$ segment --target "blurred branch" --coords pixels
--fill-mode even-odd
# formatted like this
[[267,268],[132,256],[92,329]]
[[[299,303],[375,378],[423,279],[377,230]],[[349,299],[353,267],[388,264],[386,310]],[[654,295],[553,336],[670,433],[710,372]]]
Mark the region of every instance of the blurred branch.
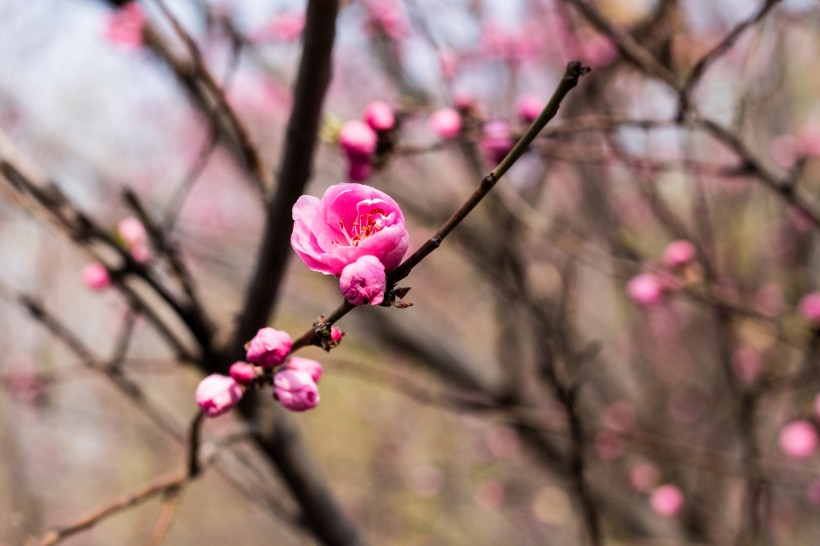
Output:
[[264,163],[247,130],[242,123],[227,101],[224,93],[207,67],[194,40],[167,6],[164,0],[153,0],[171,24],[175,32],[185,45],[188,51],[194,69],[193,73],[198,77],[210,94],[216,105],[217,111],[221,112],[237,140],[242,157],[253,181],[257,184],[257,188],[264,199],[270,185],[268,170]]

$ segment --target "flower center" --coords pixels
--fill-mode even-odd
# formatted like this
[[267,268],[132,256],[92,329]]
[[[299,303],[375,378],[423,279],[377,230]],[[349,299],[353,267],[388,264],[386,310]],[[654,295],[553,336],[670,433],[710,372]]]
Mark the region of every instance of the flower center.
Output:
[[351,246],[357,246],[369,237],[380,231],[392,223],[393,214],[386,215],[384,210],[379,208],[374,208],[368,212],[360,214],[353,223],[349,231],[345,227],[344,220],[339,219],[339,227],[346,237]]

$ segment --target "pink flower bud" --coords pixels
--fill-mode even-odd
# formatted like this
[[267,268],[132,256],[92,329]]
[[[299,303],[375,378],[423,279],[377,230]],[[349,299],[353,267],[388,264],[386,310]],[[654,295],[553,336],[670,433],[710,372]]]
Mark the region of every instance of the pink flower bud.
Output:
[[657,276],[651,273],[643,273],[632,278],[627,285],[627,291],[630,297],[637,303],[641,305],[648,306],[654,305],[659,303],[663,300],[664,294],[663,284]]
[[239,361],[232,364],[229,370],[230,376],[238,383],[242,385],[249,385],[257,378],[257,368],[248,363]]
[[608,429],[618,432],[627,432],[633,428],[635,421],[635,412],[632,404],[624,400],[620,400],[612,403],[605,407],[602,413],[601,418],[602,425]]
[[460,133],[462,126],[462,121],[460,113],[452,108],[444,108],[436,111],[429,118],[428,123],[431,129],[440,137],[444,139],[456,138]]
[[293,356],[288,361],[286,365],[287,369],[304,372],[310,375],[314,382],[318,383],[322,375],[323,371],[322,364],[317,361],[310,359],[301,357]]
[[677,240],[670,243],[665,249],[663,255],[663,263],[670,267],[677,268],[687,265],[692,262],[695,258],[696,253],[694,245],[690,242],[685,240]]
[[539,116],[544,106],[543,101],[538,96],[530,94],[521,96],[518,100],[517,107],[518,116],[524,124],[532,124]]
[[383,302],[386,288],[386,277],[384,265],[375,257],[368,254],[359,258],[353,263],[346,266],[342,271],[340,278],[340,289],[346,300],[355,305],[360,305],[364,304],[377,305]]
[[276,397],[282,406],[292,411],[304,411],[316,407],[320,400],[318,389],[316,384],[307,372],[296,370],[286,369],[277,373],[274,377],[274,389]]
[[83,281],[86,286],[94,290],[101,290],[108,287],[110,284],[110,277],[108,271],[105,266],[98,262],[94,262],[85,267],[83,274]]
[[331,341],[337,345],[341,342],[344,334],[338,327],[332,325],[331,330]]
[[673,517],[679,512],[683,505],[683,494],[677,486],[668,484],[659,487],[653,491],[650,500],[650,504],[653,510],[658,514],[665,517]]
[[144,264],[150,260],[151,256],[151,252],[146,244],[139,244],[131,247],[131,254],[134,260],[139,263]]
[[816,450],[818,441],[817,432],[810,422],[803,420],[798,420],[790,423],[781,430],[779,438],[779,445],[782,452],[792,458],[801,459],[810,457]]
[[374,131],[383,132],[391,130],[395,124],[395,118],[393,110],[388,104],[380,101],[374,101],[367,106],[364,112],[364,120]]
[[350,158],[348,161],[348,179],[353,182],[360,182],[366,180],[370,175],[372,171],[372,166],[368,157],[362,158]]
[[361,160],[367,158],[375,152],[377,144],[377,135],[370,126],[363,122],[358,120],[353,120],[344,123],[339,134],[339,143],[343,151],[348,158]]
[[147,233],[145,228],[138,218],[128,217],[119,222],[117,229],[119,235],[129,248],[130,248],[147,244]]
[[233,378],[217,374],[212,374],[203,379],[199,384],[196,390],[195,396],[196,402],[205,414],[209,417],[215,417],[224,414],[236,405],[242,397],[242,390]]
[[512,137],[508,123],[504,121],[492,121],[484,125],[484,134],[479,143],[479,147],[489,162],[497,164],[508,154],[515,144]]
[[656,465],[648,462],[639,464],[632,468],[629,473],[629,480],[632,487],[637,491],[642,493],[646,493],[656,486],[662,476]]
[[292,339],[286,332],[273,329],[274,328],[266,327],[259,330],[255,336],[246,346],[247,351],[246,355],[248,362],[265,367],[275,367],[283,363],[285,359],[290,352],[292,345]]
[[763,363],[761,354],[755,349],[748,347],[739,347],[732,353],[732,369],[737,378],[745,382],[751,382],[757,377],[762,368]]
[[132,50],[141,47],[143,43],[143,31],[146,21],[145,13],[139,3],[135,2],[129,2],[122,7],[118,9],[109,16],[106,23],[105,35],[109,42],[124,49]]
[[799,303],[799,311],[802,316],[808,320],[815,326],[820,325],[820,292],[813,292],[804,296]]

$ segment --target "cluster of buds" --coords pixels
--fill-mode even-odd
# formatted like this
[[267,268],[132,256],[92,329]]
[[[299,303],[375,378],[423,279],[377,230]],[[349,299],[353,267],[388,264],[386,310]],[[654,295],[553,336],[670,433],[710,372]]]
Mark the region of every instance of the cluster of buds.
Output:
[[665,248],[659,269],[654,272],[644,272],[632,278],[627,285],[627,293],[634,302],[640,305],[648,307],[662,303],[668,295],[678,289],[687,282],[689,277],[697,274],[696,267],[696,249],[690,241],[678,240],[672,242]]
[[[213,374],[203,379],[197,388],[195,395],[196,402],[207,417],[214,417],[224,414],[238,404],[247,389],[273,386],[273,397],[285,408],[292,411],[305,411],[316,407],[321,399],[317,386],[323,371],[321,363],[311,359],[291,355],[292,339],[286,332],[267,327],[261,329],[246,345],[246,361],[235,362],[230,368],[229,375]],[[327,338],[321,345],[327,349],[337,346],[344,335],[336,326],[329,326]]]
[[[137,218],[128,217],[123,219],[118,223],[115,234],[119,244],[125,248],[136,262],[143,264],[150,260],[151,254],[148,244],[148,234],[143,224]],[[103,290],[111,285],[111,275],[107,267],[99,262],[93,262],[85,267],[82,274],[84,285],[93,290]]]
[[348,179],[355,182],[366,180],[370,176],[373,166],[380,163],[393,146],[393,135],[396,124],[396,118],[393,108],[381,101],[376,101],[369,104],[366,108],[363,115],[364,121],[358,120],[351,120],[344,123],[341,128],[339,135],[339,145],[348,162]]

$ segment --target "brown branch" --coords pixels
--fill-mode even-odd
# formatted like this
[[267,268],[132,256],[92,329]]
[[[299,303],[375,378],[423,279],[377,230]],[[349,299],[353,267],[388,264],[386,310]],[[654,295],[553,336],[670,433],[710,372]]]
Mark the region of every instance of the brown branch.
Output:
[[738,24],[711,50],[704,55],[694,66],[680,91],[678,119],[683,119],[689,106],[690,94],[710,65],[730,49],[745,30],[761,21],[781,0],[765,0],[763,6],[754,14]]
[[167,6],[164,0],[153,0],[171,24],[176,34],[184,43],[193,64],[194,72],[209,92],[216,105],[216,109],[224,115],[227,123],[237,140],[241,154],[246,166],[263,197],[265,195],[270,184],[268,171],[246,128],[228,103],[223,91],[207,67],[194,40]]

